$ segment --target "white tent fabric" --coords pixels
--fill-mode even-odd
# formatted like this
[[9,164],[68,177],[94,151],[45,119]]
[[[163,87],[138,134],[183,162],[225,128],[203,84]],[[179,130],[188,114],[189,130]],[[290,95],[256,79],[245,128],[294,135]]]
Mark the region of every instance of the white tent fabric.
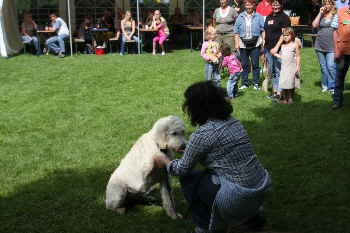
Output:
[[20,34],[19,34],[17,18],[17,13],[15,5],[15,1],[11,0],[0,0],[0,55],[3,57],[7,57],[15,54],[19,52],[23,47],[23,45],[20,39]]

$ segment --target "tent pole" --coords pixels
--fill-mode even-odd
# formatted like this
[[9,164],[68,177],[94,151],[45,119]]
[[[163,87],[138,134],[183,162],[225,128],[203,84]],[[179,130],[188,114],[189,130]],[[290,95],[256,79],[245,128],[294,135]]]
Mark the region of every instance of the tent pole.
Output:
[[137,22],[138,38],[138,53],[140,56],[140,49],[141,51],[140,44],[140,38],[141,40],[140,35],[140,19],[139,4],[139,0],[137,0]]
[[203,0],[203,19],[202,23],[203,27],[203,35],[202,33],[203,40],[203,44],[205,40],[205,0]]
[[73,51],[72,44],[73,46],[72,38],[72,34],[71,19],[70,4],[70,0],[67,0],[68,8],[68,14],[69,28],[70,44],[70,48],[71,56],[73,56]]

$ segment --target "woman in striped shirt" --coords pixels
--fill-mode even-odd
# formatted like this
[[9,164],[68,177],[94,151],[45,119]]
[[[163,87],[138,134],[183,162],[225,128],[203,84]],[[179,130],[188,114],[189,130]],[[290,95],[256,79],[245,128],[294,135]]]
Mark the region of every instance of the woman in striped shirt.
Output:
[[[196,227],[194,232],[198,233],[213,232],[225,232],[229,226],[239,225],[258,215],[263,203],[264,195],[271,185],[271,179],[268,172],[262,165],[254,152],[246,131],[240,121],[231,116],[233,109],[223,88],[218,87],[211,81],[204,81],[193,84],[186,90],[183,108],[190,118],[192,125],[199,126],[191,136],[182,158],[171,161],[164,157],[157,157],[156,164],[160,167],[166,167],[170,175],[179,176],[182,190],[187,201]],[[196,164],[201,164],[204,170],[195,170]]]

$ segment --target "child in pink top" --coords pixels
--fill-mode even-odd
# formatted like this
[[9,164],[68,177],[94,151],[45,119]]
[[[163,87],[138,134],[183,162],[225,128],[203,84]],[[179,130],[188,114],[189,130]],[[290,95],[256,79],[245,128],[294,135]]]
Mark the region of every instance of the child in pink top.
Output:
[[157,31],[157,37],[156,35],[153,39],[153,55],[157,54],[156,53],[156,43],[158,42],[162,50],[162,55],[165,55],[164,42],[167,38],[169,34],[169,30],[167,26],[166,20],[162,17],[161,18],[160,11],[158,10],[156,10],[154,14],[153,20],[151,28],[156,29]]
[[220,86],[221,76],[220,78],[219,65],[219,60],[221,56],[220,48],[219,43],[214,40],[216,36],[215,29],[212,27],[208,27],[206,31],[206,39],[207,39],[202,45],[201,51],[201,55],[204,59],[206,61],[205,66],[205,74],[206,80],[212,80],[218,85],[216,86]]
[[238,80],[240,76],[242,71],[243,71],[242,66],[240,62],[233,52],[231,52],[231,48],[229,46],[225,45],[224,46],[222,50],[224,58],[222,63],[222,67],[228,67],[229,75],[230,73],[229,79],[227,83],[227,89],[228,97],[230,98],[234,98],[237,96],[238,84]]

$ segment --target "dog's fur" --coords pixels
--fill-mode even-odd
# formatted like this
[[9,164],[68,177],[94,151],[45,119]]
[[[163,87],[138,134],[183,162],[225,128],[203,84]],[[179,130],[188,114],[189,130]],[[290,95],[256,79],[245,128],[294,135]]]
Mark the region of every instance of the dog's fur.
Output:
[[143,194],[148,193],[155,184],[160,183],[160,190],[162,199],[163,207],[166,211],[167,215],[174,219],[181,216],[176,213],[167,172],[165,168],[162,169],[155,167],[154,158],[160,155],[167,156],[170,160],[174,152],[184,149],[186,141],[184,137],[185,127],[183,122],[178,116],[169,116],[160,119],[156,122],[151,130],[140,137],[122,160],[119,166],[111,176],[106,189],[106,208],[116,211],[121,214],[124,214],[126,210],[125,201],[129,194]]

